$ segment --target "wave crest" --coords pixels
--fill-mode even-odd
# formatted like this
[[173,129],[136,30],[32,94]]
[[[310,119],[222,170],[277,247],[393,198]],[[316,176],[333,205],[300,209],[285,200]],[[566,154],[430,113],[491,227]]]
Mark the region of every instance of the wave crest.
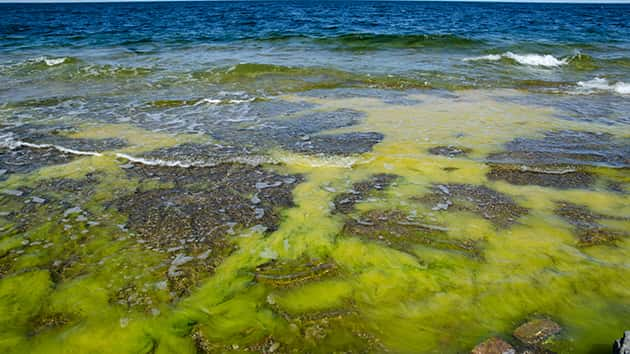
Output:
[[630,95],[630,84],[619,81],[613,84],[606,79],[597,77],[593,79],[586,81],[581,81],[577,83],[581,93],[590,93],[600,91],[614,92],[619,94],[626,95]]
[[569,63],[569,58],[557,58],[549,54],[516,54],[512,52],[507,52],[500,54],[493,54],[477,57],[465,58],[464,61],[498,61],[507,59],[522,65],[548,67],[558,67]]

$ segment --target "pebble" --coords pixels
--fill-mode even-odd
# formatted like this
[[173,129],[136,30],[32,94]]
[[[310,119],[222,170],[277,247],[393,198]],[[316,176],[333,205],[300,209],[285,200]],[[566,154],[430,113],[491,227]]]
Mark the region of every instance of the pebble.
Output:
[[41,198],[36,196],[32,196],[34,197],[31,197],[31,201],[38,204],[42,204],[46,202],[46,199]]
[[82,212],[81,208],[79,207],[72,207],[74,208],[70,208],[66,210],[65,209],[63,216],[65,217],[69,215],[76,214]]
[[515,337],[524,343],[532,345],[540,343],[561,331],[560,325],[555,322],[548,319],[534,319],[518,327],[513,333],[514,337]]
[[24,193],[25,192],[18,190],[6,189],[2,191],[2,194],[13,196],[17,196],[18,197],[23,195]]
[[278,181],[270,184],[265,182],[258,182],[255,184],[255,188],[260,190],[263,189],[269,188],[273,188],[281,186],[283,182],[282,181]]
[[471,352],[471,354],[515,354],[516,352],[514,348],[508,343],[499,338],[495,337],[492,337],[476,346]]

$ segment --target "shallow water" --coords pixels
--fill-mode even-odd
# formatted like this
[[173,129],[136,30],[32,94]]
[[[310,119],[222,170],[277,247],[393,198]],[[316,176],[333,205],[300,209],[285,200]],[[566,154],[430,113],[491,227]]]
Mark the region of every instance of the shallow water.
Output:
[[[627,95],[617,83],[630,81],[623,63],[581,67],[559,52],[582,47],[596,63],[627,52],[626,25],[618,21],[628,7],[578,7],[557,28],[581,21],[581,28],[550,33],[544,25],[529,24],[539,44],[519,30],[500,37],[499,20],[489,36],[475,21],[465,21],[469,35],[451,22],[409,22],[422,11],[451,9],[451,18],[521,13],[517,21],[567,10],[561,6],[450,4],[287,4],[291,19],[313,9],[322,12],[301,26],[259,16],[260,4],[188,4],[11,6],[3,19],[0,118],[0,352],[12,353],[325,352],[465,353],[491,336],[501,337],[518,349],[571,353],[609,352],[611,344],[630,324],[630,174],[630,138]],[[142,26],[153,15],[185,10],[221,17],[223,27],[189,23],[182,17],[169,30]],[[558,323],[561,332],[529,346],[512,333],[526,321],[544,318]],[[506,40],[553,57],[478,57],[517,50]],[[488,84],[463,84],[450,62],[468,74],[488,77]],[[362,10],[333,30],[329,14],[347,15]],[[433,72],[429,82],[411,71],[412,66]],[[115,14],[133,11],[125,30]],[[602,20],[610,27],[606,34],[587,24]],[[100,26],[81,21],[96,13],[103,17]],[[446,58],[437,71],[426,65],[435,57]],[[366,23],[373,13],[388,14],[387,19]],[[557,65],[530,65],[522,61],[534,59]],[[283,26],[288,36],[277,36],[272,30]],[[56,28],[53,19],[75,27]],[[522,78],[542,81],[522,86]],[[148,27],[156,34],[145,39]],[[408,60],[394,63],[391,56]]]

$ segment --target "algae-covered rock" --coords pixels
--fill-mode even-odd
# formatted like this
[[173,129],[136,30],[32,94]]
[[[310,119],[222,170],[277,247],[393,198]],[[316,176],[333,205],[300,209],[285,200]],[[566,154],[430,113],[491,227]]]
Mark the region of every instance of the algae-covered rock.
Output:
[[432,188],[430,193],[416,199],[429,206],[435,211],[465,211],[474,213],[488,220],[497,226],[503,228],[508,227],[517,222],[518,218],[527,214],[529,210],[518,205],[513,199],[506,195],[482,185],[458,184],[448,184],[444,185],[436,185]]
[[12,149],[0,147],[0,168],[5,172],[0,176],[0,180],[5,179],[12,174],[21,173],[28,173],[42,167],[59,164],[68,163],[79,156],[75,155],[67,154],[53,148],[40,148],[40,149],[25,147],[14,148]]
[[574,166],[579,165],[617,167],[630,167],[630,138],[617,138],[611,134],[605,133],[571,130],[545,131],[543,138],[517,138],[505,144],[505,151],[491,154],[486,159],[489,163],[516,165],[535,166]]
[[561,189],[580,188],[588,188],[595,183],[596,177],[585,168],[589,166],[599,166],[621,168],[630,166],[630,140],[626,138],[617,138],[611,134],[585,131],[563,130],[546,132],[542,138],[518,138],[505,144],[505,151],[490,154],[486,159],[491,168],[487,176],[490,180],[503,180],[516,185],[536,185]]
[[444,146],[436,146],[429,149],[428,152],[433,155],[436,155],[450,157],[464,156],[472,151],[472,149],[465,147],[459,146],[448,145]]
[[274,260],[258,266],[255,271],[255,278],[257,282],[270,285],[274,287],[289,287],[298,285],[308,281],[316,280],[328,276],[335,274],[337,271],[337,266],[332,260],[326,259],[320,259],[300,258],[300,259],[284,261],[278,260]]
[[[350,109],[339,109],[332,111],[309,112],[293,117],[269,119],[261,123],[248,126],[228,125],[222,125],[212,131],[212,135],[223,143],[227,143],[231,145],[247,147],[251,149],[262,149],[277,146],[285,147],[296,152],[325,153],[328,148],[331,153],[339,153],[343,154],[353,145],[359,150],[369,149],[373,145],[382,139],[382,135],[378,133],[353,133],[346,135],[323,135],[318,138],[312,136],[323,131],[351,126],[357,124],[366,114]],[[314,139],[308,150],[306,148],[310,139]],[[347,147],[340,146],[345,142],[352,142]],[[327,142],[334,144],[327,146]],[[338,145],[335,150],[334,145]]]
[[353,184],[352,188],[350,191],[342,193],[336,196],[333,201],[335,208],[333,212],[347,214],[354,210],[356,203],[366,199],[372,193],[384,190],[392,184],[399,177],[392,174],[376,174],[371,176],[367,179]]
[[499,338],[495,337],[492,337],[477,345],[471,352],[471,354],[516,354],[515,350],[510,344]]
[[67,163],[84,155],[84,153],[91,154],[97,154],[102,151],[119,149],[128,145],[125,140],[118,138],[94,139],[70,138],[64,135],[76,131],[72,128],[67,126],[44,125],[24,124],[22,125],[5,127],[0,129],[0,135],[3,139],[0,144],[0,180],[5,179],[12,174],[21,173],[29,173],[42,167]]
[[548,319],[534,319],[523,324],[513,331],[513,335],[522,342],[529,345],[536,345],[546,340],[552,336],[559,333],[562,329],[560,325],[553,321]]
[[163,188],[145,190],[139,189],[129,195],[119,198],[114,204],[119,212],[128,215],[127,226],[141,245],[153,251],[170,254],[171,261],[167,273],[170,288],[178,295],[186,294],[191,287],[213,271],[234,249],[230,237],[237,232],[249,228],[263,231],[276,229],[279,222],[281,209],[293,206],[292,191],[301,177],[296,175],[281,175],[257,166],[242,164],[223,163],[212,167],[192,167],[188,168],[159,166],[149,166],[137,164],[125,171],[131,176],[143,180],[158,180],[168,185]]
[[56,328],[62,327],[74,321],[74,319],[72,315],[61,313],[41,313],[31,321],[31,325],[32,329],[29,335],[37,335],[47,330],[52,330]]
[[629,220],[626,218],[622,218],[604,215],[596,213],[590,210],[585,206],[578,205],[568,202],[558,202],[554,213],[560,216],[569,223],[575,227],[578,238],[578,246],[583,247],[605,244],[611,244],[623,237],[627,237],[629,233],[617,230],[604,226],[599,222],[603,220]]
[[481,258],[481,251],[479,243],[475,240],[450,238],[447,234],[447,230],[444,226],[424,223],[420,220],[411,219],[405,214],[397,210],[371,210],[347,221],[343,226],[342,235],[358,237],[380,243],[403,252],[412,252],[414,246],[421,245],[427,247],[459,253],[475,258]]
[[549,166],[538,168],[528,168],[523,166],[511,165],[490,165],[490,170],[486,175],[489,180],[502,180],[515,185],[536,185],[544,187],[551,187],[561,189],[586,188],[593,185],[597,178],[591,173],[582,170],[564,166]]

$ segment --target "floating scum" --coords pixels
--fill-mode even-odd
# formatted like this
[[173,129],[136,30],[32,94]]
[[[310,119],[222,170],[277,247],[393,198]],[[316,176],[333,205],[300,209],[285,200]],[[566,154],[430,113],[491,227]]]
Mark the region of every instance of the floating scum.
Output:
[[[38,138],[51,144],[46,149],[15,145],[2,147],[0,270],[0,346],[3,352],[61,353],[84,352],[194,353],[199,352],[463,352],[494,335],[519,348],[580,353],[613,341],[630,316],[629,218],[627,134],[614,125],[559,119],[558,108],[528,105],[504,98],[527,94],[508,90],[471,90],[452,93],[437,91],[409,92],[389,100],[372,95],[317,94],[280,96],[273,99],[296,109],[263,122],[272,130],[259,129],[247,140],[249,126],[228,124],[203,135],[144,128],[136,121],[129,125],[94,122],[67,130],[34,126]],[[544,138],[555,132],[584,132],[590,150],[566,157]],[[552,164],[536,155],[529,160],[490,159],[495,156],[522,157],[509,148],[522,138],[561,163]],[[620,145],[620,152],[593,163],[588,154],[603,148],[597,141],[602,135]],[[47,153],[57,157],[32,169],[11,168],[26,154]],[[84,156],[57,149],[61,145],[85,149],[98,146],[98,155]],[[532,337],[527,330],[553,321],[545,338]],[[34,137],[9,125],[14,143]],[[587,183],[562,183],[577,174],[588,176]],[[558,133],[557,144],[570,135]],[[266,102],[244,102],[258,108]],[[511,173],[497,175],[497,167]]]

